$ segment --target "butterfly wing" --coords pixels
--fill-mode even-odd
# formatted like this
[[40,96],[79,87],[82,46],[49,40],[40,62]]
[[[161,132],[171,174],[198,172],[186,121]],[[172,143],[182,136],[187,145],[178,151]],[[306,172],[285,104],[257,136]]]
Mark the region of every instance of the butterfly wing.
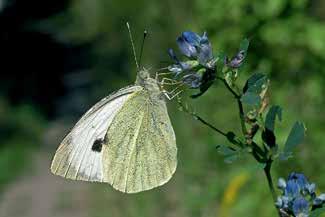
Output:
[[103,157],[102,146],[106,132],[114,117],[131,96],[143,88],[139,86],[131,86],[122,89],[106,97],[93,106],[90,110],[88,110],[72,129],[64,139],[57,150],[51,165],[51,172],[55,174],[69,179],[91,181],[103,182],[103,163],[102,159]]
[[165,101],[159,97],[151,98],[149,94],[146,90],[142,90],[131,96],[114,118],[106,134],[106,143],[103,147],[104,177],[104,181],[109,183],[117,190],[128,193],[134,193],[151,189],[164,184],[171,178],[176,169],[177,161],[177,152],[175,135],[167,112]]

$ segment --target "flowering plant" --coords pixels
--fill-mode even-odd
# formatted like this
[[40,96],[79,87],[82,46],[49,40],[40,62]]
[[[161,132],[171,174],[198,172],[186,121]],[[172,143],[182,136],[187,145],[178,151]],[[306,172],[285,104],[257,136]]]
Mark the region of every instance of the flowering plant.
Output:
[[[291,216],[300,217],[313,216],[317,216],[325,210],[325,194],[316,195],[315,190],[316,185],[307,181],[307,179],[302,173],[291,173],[286,180],[281,177],[278,182],[278,187],[282,193],[277,193],[272,180],[271,169],[273,162],[279,160],[284,161],[291,157],[295,148],[303,141],[305,134],[305,127],[303,123],[299,121],[295,122],[284,144],[279,144],[275,131],[276,121],[282,121],[282,110],[280,106],[276,105],[269,106],[268,92],[270,80],[266,75],[259,73],[252,73],[250,77],[246,80],[245,84],[240,87],[237,80],[246,58],[249,45],[249,40],[245,39],[241,42],[238,51],[232,58],[220,54],[214,54],[206,32],[201,35],[190,31],[185,31],[179,36],[176,41],[183,58],[180,59],[175,53],[173,49],[167,50],[173,62],[173,63],[167,67],[176,82],[186,88],[195,89],[200,91],[190,97],[195,98],[202,96],[215,83],[217,84],[222,83],[231,94],[237,102],[241,127],[242,135],[237,135],[231,131],[226,132],[214,126],[202,118],[189,107],[182,97],[178,94],[179,109],[189,114],[199,121],[203,124],[209,127],[217,133],[227,138],[230,144],[217,146],[218,152],[224,156],[226,162],[230,163],[234,161],[245,154],[251,155],[256,161],[258,165],[262,167],[271,193],[274,201],[274,205],[280,217]],[[256,140],[257,135],[261,135],[261,140]]]

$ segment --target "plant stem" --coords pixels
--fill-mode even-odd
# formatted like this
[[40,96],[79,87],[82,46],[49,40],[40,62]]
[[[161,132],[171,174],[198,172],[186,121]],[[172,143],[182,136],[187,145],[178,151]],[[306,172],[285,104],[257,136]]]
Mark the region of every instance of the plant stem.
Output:
[[217,128],[211,124],[207,122],[199,116],[196,114],[192,114],[192,115],[194,118],[202,123],[215,131],[224,136],[227,137],[227,133],[226,133],[221,130]]
[[272,179],[271,173],[271,169],[272,161],[273,160],[269,159],[264,169],[264,172],[266,176],[269,188],[272,195],[273,200],[274,204],[275,207],[279,216],[280,217],[284,216],[280,212],[275,205],[275,203],[277,200],[277,194],[276,194]]
[[[240,120],[243,135],[246,137],[248,134],[247,128],[245,122],[245,115],[242,103],[240,99],[241,95],[235,92],[229,85],[225,79],[221,77],[217,77],[217,79],[221,80],[225,85],[227,89],[231,92],[236,99],[238,105]],[[266,165],[264,168],[264,172],[267,179],[268,184],[270,191],[272,195],[273,201],[275,203],[277,199],[277,195],[275,191],[273,183],[271,173],[271,169],[272,161],[273,160],[269,159],[266,161]],[[260,163],[262,163],[265,158],[267,153],[264,153],[260,148],[255,142],[252,143],[253,149],[253,157]],[[280,217],[281,217],[281,213],[277,210]]]
[[223,136],[227,137],[227,133],[226,133],[209,123],[202,118],[200,116],[193,112],[189,110],[187,106],[184,106],[180,100],[179,99],[178,103],[184,112],[188,113],[189,114],[197,120],[199,121],[210,128]]
[[228,90],[233,94],[236,99],[239,99],[240,97],[240,95],[233,90],[229,85],[225,79],[221,77],[217,77],[217,79],[222,81]]
[[245,123],[245,117],[242,103],[239,98],[237,98],[237,102],[239,110],[240,121],[241,125],[242,131],[245,137],[247,134],[247,129]]
[[222,81],[226,87],[232,94],[236,99],[238,105],[240,118],[241,127],[244,134],[245,135],[247,135],[247,129],[245,123],[245,119],[243,107],[241,100],[240,102],[241,95],[235,92],[229,85],[225,79],[221,77],[217,77],[217,79]]
[[274,187],[271,175],[271,166],[272,162],[270,159],[266,164],[265,169],[264,167],[264,172],[266,176],[268,183],[269,188],[271,192],[273,199],[274,203],[275,201],[276,203],[277,197]]

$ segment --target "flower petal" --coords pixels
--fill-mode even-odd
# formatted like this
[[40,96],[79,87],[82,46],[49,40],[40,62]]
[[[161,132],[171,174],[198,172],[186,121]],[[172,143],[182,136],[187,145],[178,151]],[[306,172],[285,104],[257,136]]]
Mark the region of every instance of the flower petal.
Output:
[[209,44],[203,44],[205,45],[201,45],[200,48],[198,58],[199,63],[205,66],[207,66],[207,63],[211,61],[213,59],[213,55],[211,45]]
[[281,198],[282,197],[278,197],[276,203],[275,201],[275,206],[279,208],[282,208],[283,206],[283,202]]
[[296,217],[297,216],[303,214],[302,216],[307,215],[308,215],[309,211],[309,206],[308,201],[301,197],[298,198],[293,201],[292,210]]
[[313,204],[317,206],[323,204],[325,201],[325,194],[322,194],[320,195],[313,200]]
[[182,36],[184,39],[185,40],[189,43],[194,46],[199,46],[201,39],[201,37],[197,34],[191,31],[186,31],[182,33]]
[[207,34],[205,31],[204,33],[200,39],[200,45],[206,44],[210,44],[209,40],[208,39]]
[[278,183],[278,185],[277,185],[279,189],[284,190],[286,187],[286,182],[283,178],[279,178]]
[[230,60],[226,57],[225,58],[225,63],[228,67],[235,68],[239,68],[242,64],[245,58],[245,51],[242,50],[240,51]]
[[288,180],[286,184],[285,193],[285,195],[289,197],[293,197],[293,198],[299,195],[300,194],[299,189],[300,191],[299,186],[294,180]]
[[197,51],[196,47],[185,40],[184,37],[178,37],[177,39],[177,43],[181,52],[186,56],[190,58],[195,58],[197,55]]
[[179,61],[173,49],[169,48],[168,51],[169,56],[170,56],[175,63],[179,63]]
[[315,189],[316,187],[315,183],[310,183],[312,184],[306,184],[305,186],[307,190],[308,193],[310,194],[314,194],[315,193]]
[[289,174],[288,180],[294,180],[298,185],[300,189],[305,189],[306,185],[309,184],[306,178],[302,173],[298,173],[292,172],[293,173]]

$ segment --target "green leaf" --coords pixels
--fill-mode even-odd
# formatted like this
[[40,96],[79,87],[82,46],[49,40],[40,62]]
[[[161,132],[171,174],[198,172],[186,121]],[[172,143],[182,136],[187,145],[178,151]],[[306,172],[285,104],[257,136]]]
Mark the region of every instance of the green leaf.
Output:
[[244,93],[249,92],[253,92],[257,94],[259,94],[267,87],[268,81],[269,80],[266,75],[259,73],[255,73],[247,80],[243,89],[243,91]]
[[261,100],[260,96],[255,93],[251,92],[246,92],[241,98],[241,102],[247,105],[256,106],[260,105],[261,101]]
[[301,122],[296,122],[292,128],[289,135],[287,139],[284,147],[283,152],[280,156],[281,161],[282,160],[286,160],[290,157],[291,157],[293,150],[296,146],[302,143],[304,138],[305,132],[305,127],[303,123]]
[[272,148],[276,147],[276,138],[273,132],[274,131],[272,131],[267,128],[266,128],[264,132],[263,130],[261,137],[262,135],[262,139],[268,146],[268,147]]
[[224,161],[227,163],[231,163],[238,159],[240,154],[239,151],[235,150],[235,149],[228,146],[223,145],[219,145],[218,147],[217,145],[218,152],[224,156]]
[[246,37],[240,44],[240,50],[246,51],[244,52],[246,53],[247,52],[249,45],[250,42],[249,41]]
[[258,80],[252,85],[249,87],[247,91],[249,92],[253,92],[257,94],[260,94],[263,90],[267,88],[268,78],[265,76],[263,77]]
[[282,108],[279,106],[272,106],[269,110],[266,116],[265,123],[265,128],[266,128],[271,131],[274,132],[275,120],[277,116],[280,122],[282,119]]
[[321,214],[325,213],[325,207],[323,207],[321,208],[316,209],[312,211],[311,210],[310,217],[320,217]]

